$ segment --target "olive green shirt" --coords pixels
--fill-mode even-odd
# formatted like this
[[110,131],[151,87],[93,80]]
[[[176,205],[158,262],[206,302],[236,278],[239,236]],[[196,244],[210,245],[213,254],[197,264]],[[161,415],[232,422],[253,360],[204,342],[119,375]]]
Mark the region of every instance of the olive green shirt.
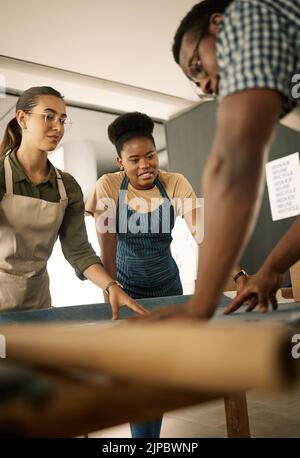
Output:
[[[59,229],[58,235],[61,243],[63,253],[65,257],[75,270],[76,274],[80,279],[84,280],[83,272],[90,266],[96,263],[101,263],[100,259],[95,253],[89,241],[87,236],[84,218],[84,209],[83,195],[80,186],[70,174],[60,171],[68,198],[68,203],[63,220]],[[15,151],[10,154],[10,162],[13,178],[13,190],[14,194],[36,198],[51,202],[59,202],[60,198],[55,169],[49,160],[50,171],[46,180],[38,185],[32,184],[21,165],[17,159]],[[3,161],[0,162],[0,203],[6,191],[4,167]]]

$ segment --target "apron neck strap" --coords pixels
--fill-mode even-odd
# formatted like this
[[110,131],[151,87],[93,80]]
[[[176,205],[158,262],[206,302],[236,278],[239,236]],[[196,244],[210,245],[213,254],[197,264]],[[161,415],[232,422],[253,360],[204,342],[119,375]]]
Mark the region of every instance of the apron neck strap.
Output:
[[57,179],[58,190],[60,195],[60,199],[63,200],[67,200],[67,196],[64,184],[61,175],[57,169],[55,168],[56,175]]
[[9,154],[8,156],[7,154],[4,160],[5,181],[6,187],[6,194],[11,195],[13,195],[13,180],[12,171],[9,158]]
[[122,181],[119,191],[118,203],[118,207],[116,208],[119,208],[119,205],[123,205],[122,206],[126,204],[126,200],[125,198],[126,192],[128,188],[129,180],[127,176],[126,174]]
[[120,188],[120,190],[127,190],[129,182],[128,176],[125,173],[125,176],[122,181]]
[[158,178],[156,177],[154,181],[155,186],[156,185],[160,192],[163,198],[165,198],[169,200],[169,197],[164,187]]

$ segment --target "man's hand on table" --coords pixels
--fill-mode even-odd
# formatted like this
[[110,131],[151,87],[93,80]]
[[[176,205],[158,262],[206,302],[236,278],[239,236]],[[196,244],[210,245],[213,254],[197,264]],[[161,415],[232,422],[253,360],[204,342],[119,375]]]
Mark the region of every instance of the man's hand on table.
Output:
[[258,305],[261,313],[266,313],[270,302],[274,311],[279,307],[278,306],[276,295],[277,290],[281,287],[283,281],[284,275],[264,265],[257,273],[257,274],[248,280],[248,281],[232,302],[225,309],[224,314],[229,314],[239,309],[243,303],[247,302],[246,312],[250,312]]

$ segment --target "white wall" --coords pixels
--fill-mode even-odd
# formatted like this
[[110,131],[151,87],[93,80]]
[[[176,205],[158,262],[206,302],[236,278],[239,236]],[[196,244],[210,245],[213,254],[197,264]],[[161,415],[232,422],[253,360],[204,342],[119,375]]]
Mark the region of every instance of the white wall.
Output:
[[[99,303],[103,302],[103,291],[91,282],[87,280],[82,281],[76,276],[74,271],[70,264],[64,258],[59,240],[56,241],[52,254],[48,262],[48,270],[50,281],[50,290],[52,301],[52,305],[56,307],[62,306],[79,305],[94,303]],[[89,240],[97,254],[99,255],[99,249],[95,227],[94,220],[92,217],[86,217],[86,226]]]
[[84,200],[87,200],[93,189],[97,180],[97,174],[96,147],[91,142],[85,141],[80,142],[72,142],[64,144],[63,151],[64,149],[64,170],[71,174],[79,183],[81,187],[84,196]]
[[197,99],[187,80],[173,60],[171,49],[174,33],[181,19],[197,0],[50,0],[27,0],[23,2],[14,0],[1,0],[0,12],[1,18],[0,36],[1,54],[46,65],[69,70],[130,85],[177,96],[193,100]]

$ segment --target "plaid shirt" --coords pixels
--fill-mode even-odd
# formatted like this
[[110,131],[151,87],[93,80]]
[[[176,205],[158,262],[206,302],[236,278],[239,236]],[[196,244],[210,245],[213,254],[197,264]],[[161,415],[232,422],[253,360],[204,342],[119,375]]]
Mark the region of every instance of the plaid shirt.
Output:
[[234,0],[227,9],[218,35],[217,44],[218,61],[220,69],[219,101],[225,96],[242,90],[254,88],[267,88],[277,90],[284,95],[283,116],[292,110],[300,100],[292,99],[292,78],[294,74],[300,74],[300,0]]

